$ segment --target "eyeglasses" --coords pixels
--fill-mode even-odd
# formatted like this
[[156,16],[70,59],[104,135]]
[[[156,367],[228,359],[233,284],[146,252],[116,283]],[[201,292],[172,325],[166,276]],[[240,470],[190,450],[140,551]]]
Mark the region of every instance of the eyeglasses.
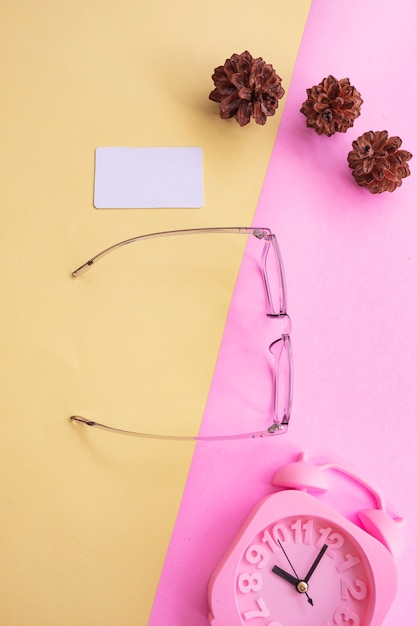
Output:
[[77,277],[88,271],[101,259],[110,253],[128,245],[150,239],[172,236],[207,234],[238,234],[251,235],[264,243],[261,255],[260,267],[266,302],[266,315],[279,322],[281,329],[278,337],[268,347],[274,358],[273,393],[273,407],[272,424],[264,429],[239,434],[225,435],[190,436],[186,435],[163,435],[125,430],[88,419],[79,415],[72,415],[69,420],[116,433],[150,439],[186,440],[203,441],[231,440],[262,437],[286,433],[291,413],[293,378],[293,366],[290,336],[291,322],[287,312],[287,296],[284,269],[281,255],[276,237],[269,228],[243,227],[220,227],[218,228],[200,228],[165,231],[140,235],[117,243],[98,253],[72,272],[72,277]]

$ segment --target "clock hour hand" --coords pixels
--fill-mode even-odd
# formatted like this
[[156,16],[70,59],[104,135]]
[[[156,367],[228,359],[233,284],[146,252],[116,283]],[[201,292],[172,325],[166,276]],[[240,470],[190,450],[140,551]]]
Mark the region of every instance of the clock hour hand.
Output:
[[299,580],[295,577],[279,567],[275,565],[272,569],[272,572],[291,584],[295,587],[297,587]]
[[315,560],[304,578],[304,580],[307,584],[310,579],[325,553],[328,548],[328,546],[327,545],[323,545]]

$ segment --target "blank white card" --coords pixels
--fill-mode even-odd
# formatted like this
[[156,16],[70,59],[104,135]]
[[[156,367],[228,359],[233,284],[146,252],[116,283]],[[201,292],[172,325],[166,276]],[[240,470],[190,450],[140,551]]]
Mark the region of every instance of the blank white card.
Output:
[[203,182],[202,149],[197,147],[154,147],[148,148],[126,147],[100,147],[96,149],[95,160],[94,206],[100,208],[199,208],[203,206]]

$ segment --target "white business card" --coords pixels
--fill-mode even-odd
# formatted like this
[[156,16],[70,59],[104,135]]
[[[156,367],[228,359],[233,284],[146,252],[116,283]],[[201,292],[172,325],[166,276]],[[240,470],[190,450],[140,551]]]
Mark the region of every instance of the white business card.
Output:
[[98,147],[95,156],[94,206],[101,209],[130,208],[201,208],[203,204],[203,181],[202,148],[195,147]]

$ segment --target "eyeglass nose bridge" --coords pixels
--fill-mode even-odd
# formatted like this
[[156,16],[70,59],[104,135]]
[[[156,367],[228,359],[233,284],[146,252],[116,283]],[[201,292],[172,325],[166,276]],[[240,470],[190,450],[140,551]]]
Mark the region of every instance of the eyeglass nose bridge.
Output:
[[267,316],[274,319],[279,321],[278,333],[275,329],[276,334],[282,336],[286,335],[290,335],[292,328],[292,322],[290,316],[286,313],[268,313]]

